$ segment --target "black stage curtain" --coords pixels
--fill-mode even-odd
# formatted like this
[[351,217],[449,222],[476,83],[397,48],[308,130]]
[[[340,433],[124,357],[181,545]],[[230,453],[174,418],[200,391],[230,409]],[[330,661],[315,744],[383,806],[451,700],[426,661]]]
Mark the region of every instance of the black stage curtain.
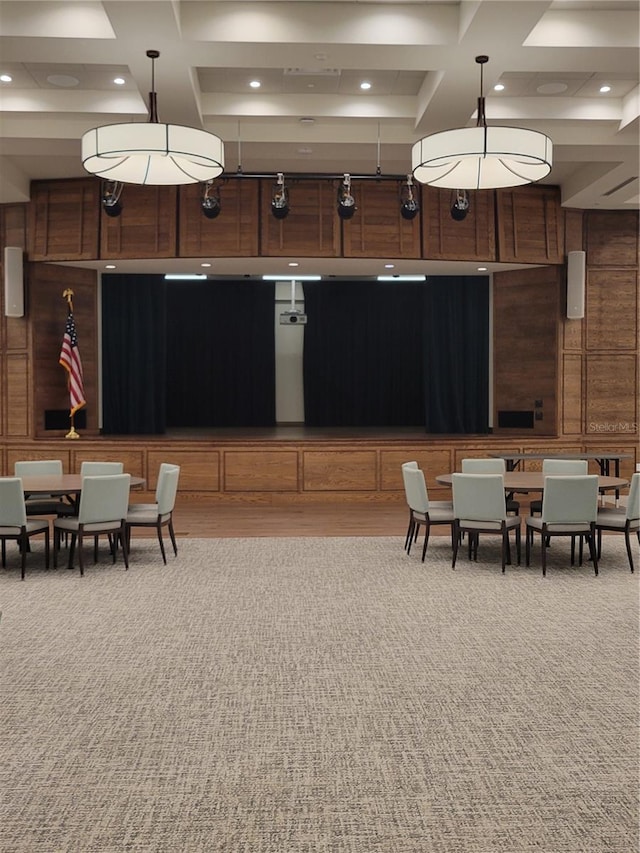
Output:
[[424,379],[425,383],[425,427],[427,433],[480,434],[488,432],[489,356],[489,277],[443,277],[429,277],[425,291]]
[[422,369],[422,283],[335,280],[319,282],[304,282],[305,312],[309,320],[304,331],[303,379],[304,383],[305,425],[317,427],[338,426],[354,427],[375,426],[416,426],[424,423],[424,399]]
[[423,426],[428,433],[484,433],[488,431],[488,394],[489,290],[487,277],[430,277],[428,282],[364,282],[342,281],[304,283],[305,309],[308,319],[304,334],[304,379],[305,423],[309,426]]
[[162,275],[129,275],[109,274],[102,277],[103,434],[162,434],[165,429],[165,388],[166,316],[165,283]]
[[237,281],[168,283],[167,291],[167,427],[246,427],[275,425],[275,343],[274,320],[275,286],[274,282],[249,282]]

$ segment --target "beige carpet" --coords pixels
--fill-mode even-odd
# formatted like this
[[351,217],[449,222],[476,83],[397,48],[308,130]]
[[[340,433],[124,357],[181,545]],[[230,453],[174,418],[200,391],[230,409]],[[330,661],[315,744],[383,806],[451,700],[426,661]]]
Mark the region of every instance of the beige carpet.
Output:
[[452,572],[447,538],[433,538],[427,564],[403,553],[401,533],[397,538],[340,538],[179,540],[180,554],[164,568],[154,541],[137,540],[129,572],[105,556],[80,579],[78,571],[37,569],[38,551],[30,555],[26,581],[21,582],[13,548],[8,569],[0,573],[0,763],[0,850],[4,853],[114,853],[121,850],[190,853],[546,853],[631,853],[638,850],[638,582],[628,571],[621,537],[609,537],[598,579],[589,565],[569,569],[565,542],[553,542],[547,579],[542,579],[538,564],[500,571],[496,546],[483,542],[478,565],[463,558]]

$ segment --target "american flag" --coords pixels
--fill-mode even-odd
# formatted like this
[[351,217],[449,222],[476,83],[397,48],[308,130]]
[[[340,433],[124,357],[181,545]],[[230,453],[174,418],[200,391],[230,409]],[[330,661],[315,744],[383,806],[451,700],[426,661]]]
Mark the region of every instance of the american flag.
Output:
[[83,383],[83,373],[73,313],[70,308],[68,315],[59,359],[59,363],[68,371],[68,385],[70,397],[70,416],[86,405]]

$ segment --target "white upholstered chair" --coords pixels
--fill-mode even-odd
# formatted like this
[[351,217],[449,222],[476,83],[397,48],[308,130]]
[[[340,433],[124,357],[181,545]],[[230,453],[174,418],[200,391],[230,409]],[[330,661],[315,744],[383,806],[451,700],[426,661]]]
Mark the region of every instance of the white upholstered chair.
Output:
[[450,527],[453,545],[454,525],[454,518],[452,505],[448,502],[433,502],[429,500],[428,493],[423,472],[417,467],[403,467],[403,474],[407,499],[410,511],[410,524],[405,544],[406,550],[410,553],[412,543],[416,539],[420,526],[424,527],[425,531],[422,553],[422,561],[424,562],[428,545],[431,526],[446,525]]
[[162,533],[162,528],[167,526],[175,557],[178,550],[172,520],[172,514],[175,506],[180,470],[179,466],[166,463],[161,463],[159,471],[156,492],[156,502],[151,504],[129,504],[126,521],[127,539],[129,543],[132,528],[139,527],[152,527],[156,529],[163,560],[166,566],[166,556]]
[[21,556],[21,577],[24,581],[26,566],[26,555],[29,550],[29,541],[32,536],[44,533],[45,539],[45,566],[49,569],[49,552],[50,548],[49,531],[49,521],[44,519],[28,519],[26,511],[22,480],[18,477],[0,478],[0,534],[2,566],[6,567],[6,540],[13,540],[17,542]]
[[112,555],[114,564],[116,558],[118,541],[121,545],[126,569],[128,566],[128,554],[126,536],[126,521],[130,487],[130,474],[118,474],[114,475],[88,476],[83,478],[78,515],[73,517],[55,519],[54,524],[54,566],[56,566],[61,534],[68,533],[72,535],[72,544],[69,550],[69,567],[72,568],[74,552],[77,547],[80,575],[84,575],[83,552],[83,540],[85,536],[94,537],[105,534],[109,536]]
[[[542,471],[543,475],[588,475],[588,461],[579,459],[552,459],[543,459],[542,464]],[[537,499],[531,500],[530,507],[530,515],[540,514],[542,510],[542,499]]]
[[520,516],[508,516],[504,486],[504,478],[502,474],[453,473],[452,478],[453,502],[455,521],[455,532],[452,567],[455,567],[461,535],[465,531],[469,538],[469,556],[477,561],[478,537],[482,532],[501,536],[502,573],[505,567],[510,560],[510,532],[514,530],[517,553],[517,560],[520,565],[521,551]]
[[[466,473],[489,474],[504,474],[506,471],[506,461],[502,458],[464,458],[461,463],[461,472]],[[506,498],[507,512],[519,515],[520,504],[510,493]]]
[[80,474],[82,477],[89,476],[98,476],[114,474],[122,474],[124,471],[124,466],[122,462],[108,461],[83,461],[81,464]]
[[631,538],[633,532],[640,541],[640,473],[634,473],[631,479],[630,490],[624,506],[606,506],[598,509],[596,521],[598,560],[601,556],[603,531],[623,533],[625,537],[625,542],[630,571],[634,572]]
[[572,566],[574,562],[574,545],[576,537],[586,538],[589,548],[595,574],[598,575],[598,568],[595,529],[597,515],[598,493],[598,475],[576,475],[572,476],[550,475],[544,477],[544,490],[540,516],[529,516],[526,520],[526,565],[530,565],[530,554],[535,532],[541,535],[541,559],[543,576],[546,576],[546,553],[550,538],[557,536],[572,536],[571,560]]
[[[73,510],[72,506],[62,497],[47,495],[36,495],[32,496],[26,495],[25,500],[26,511],[28,516],[35,515],[52,515],[65,514]],[[14,466],[14,476],[22,478],[28,477],[59,476],[63,475],[63,465],[61,460],[56,459],[48,460],[31,460],[15,461]]]

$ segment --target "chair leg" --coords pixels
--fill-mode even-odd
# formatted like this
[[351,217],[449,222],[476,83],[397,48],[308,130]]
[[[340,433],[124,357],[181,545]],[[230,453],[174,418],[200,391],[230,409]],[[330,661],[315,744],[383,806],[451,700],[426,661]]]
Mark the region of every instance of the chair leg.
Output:
[[168,528],[174,552],[174,556],[177,556],[178,551],[176,539],[172,521],[172,517],[170,517],[168,524]]
[[430,525],[428,522],[425,526],[425,534],[422,552],[421,560],[424,564],[428,544],[429,540],[430,529]]
[[29,542],[28,538],[25,532],[24,537],[22,534],[18,539],[18,543],[21,556],[21,579],[24,580],[25,579],[27,547]]
[[457,556],[458,549],[460,541],[460,528],[459,523],[455,520],[453,527],[454,532],[452,538],[452,568],[456,568],[455,567]]
[[166,565],[166,556],[162,534],[162,526],[159,522],[157,525],[157,535],[160,546],[162,556],[164,565]]
[[126,523],[124,521],[118,533],[115,538],[117,542],[118,535],[121,542],[123,554],[123,558],[125,565],[125,569],[128,570],[129,566],[129,554],[128,539],[127,535],[128,531]]
[[594,573],[597,577],[598,573],[598,561],[596,544],[595,539],[595,531],[592,530],[592,532],[586,536],[589,548],[591,560],[592,560],[594,569]]
[[[80,576],[84,576],[83,551],[83,537],[82,532],[78,532],[76,539],[77,539],[76,545],[78,554],[78,560],[79,564]],[[73,550],[74,544],[72,539],[71,551]]]
[[531,540],[533,535],[532,531],[527,526],[525,533],[525,565],[528,567],[530,564]]
[[543,577],[546,577],[546,550],[548,546],[548,542],[549,538],[547,535],[543,534],[541,538],[541,557],[542,571]]
[[[630,535],[629,530],[625,530],[625,541],[626,549],[631,573],[635,572],[634,571],[634,566],[631,547]],[[600,556],[598,553],[598,557]]]
[[6,566],[6,539],[2,537],[1,544],[1,553],[2,567],[5,568]]
[[45,568],[48,570],[50,566],[50,540],[49,531],[48,528],[45,532]]

